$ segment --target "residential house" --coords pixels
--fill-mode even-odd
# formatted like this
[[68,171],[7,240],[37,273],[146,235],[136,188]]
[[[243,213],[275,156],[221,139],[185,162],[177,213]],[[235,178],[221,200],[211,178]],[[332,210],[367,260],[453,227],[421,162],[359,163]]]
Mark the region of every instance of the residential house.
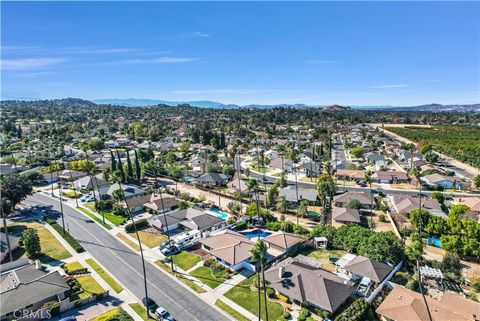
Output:
[[290,257],[267,269],[269,270],[265,271],[265,278],[272,288],[292,301],[301,305],[318,308],[333,313],[339,309],[353,293],[354,287],[344,284],[344,280],[338,276],[332,273],[315,266],[311,266],[305,262],[301,262],[295,258]]
[[196,183],[203,186],[204,187],[212,187],[225,186],[228,182],[232,176],[228,175],[219,173],[207,173],[195,179]]
[[237,170],[234,175],[232,179],[227,185],[228,191],[231,195],[232,194],[239,192],[243,194],[248,193],[248,187],[247,182],[241,179],[241,177],[239,180],[239,173]]
[[233,271],[237,271],[244,268],[253,272],[255,269],[254,265],[251,261],[251,251],[255,244],[247,237],[231,230],[225,230],[225,232],[200,240],[203,249],[207,250],[217,261]]
[[393,270],[393,266],[380,262],[372,260],[368,258],[363,256],[358,255],[343,266],[343,270],[347,272],[349,276],[354,278],[365,277],[369,279],[377,284],[381,283],[389,274]]
[[190,166],[191,166],[193,170],[202,172],[203,173],[205,172],[206,168],[207,160],[204,158],[200,156],[194,156],[190,161]]
[[143,211],[144,209],[144,204],[150,201],[151,195],[140,195],[138,196],[133,197],[126,199],[123,203],[122,201],[122,206],[125,208],[129,208],[130,212],[135,214]]
[[274,150],[269,150],[264,153],[264,156],[270,159],[271,160],[277,159],[279,156],[278,152]]
[[438,173],[434,173],[420,178],[420,180],[428,185],[433,186],[441,187],[445,189],[453,189],[451,188],[459,189],[461,188],[463,184],[462,183],[458,178],[439,174]]
[[467,217],[469,217],[477,220],[480,221],[480,197],[466,197],[462,198],[455,198],[454,200],[454,204],[465,205],[469,207],[469,209],[465,215]]
[[359,223],[361,222],[359,210],[345,207],[333,207],[332,210],[332,217],[334,221],[340,223],[344,224],[355,223]]
[[270,249],[274,249],[282,253],[286,253],[302,245],[305,240],[301,237],[294,234],[288,233],[281,231],[282,232],[272,234],[263,239],[264,241],[268,243]]
[[294,169],[293,168],[294,165],[292,161],[283,157],[278,157],[270,162],[268,165],[271,169],[284,171],[285,172],[290,172]]
[[79,171],[66,169],[67,170],[64,170],[60,173],[59,178],[60,180],[73,182],[74,181],[84,177],[88,175],[87,173]]
[[49,184],[53,184],[58,182],[59,180],[59,173],[56,171],[54,171],[50,173],[44,173],[40,175],[39,181],[49,185]]
[[322,172],[322,166],[320,163],[312,161],[308,161],[308,162],[303,163],[299,166],[298,167],[299,170],[305,173],[307,177],[318,177]]
[[339,169],[336,171],[336,175],[337,179],[348,180],[356,180],[358,179],[363,180],[365,177],[366,170],[353,170],[343,169]]
[[148,209],[158,214],[162,214],[163,213],[168,212],[176,208],[180,202],[177,198],[174,197],[167,194],[168,195],[162,195],[162,197],[161,198],[159,194],[152,194],[148,202],[144,203],[143,206]]
[[187,209],[177,210],[163,214],[154,216],[149,219],[149,224],[158,230],[164,232],[182,228],[187,228],[191,230],[197,230],[201,232],[209,232],[226,226],[226,221],[216,216],[206,213],[199,209],[195,208],[185,208]]
[[25,310],[32,313],[42,308],[45,303],[50,302],[59,302],[67,298],[70,288],[58,271],[51,272],[43,269],[38,261],[36,264],[29,264],[9,270],[2,270],[0,282],[0,292],[2,304],[0,306],[0,320],[11,320],[21,318],[14,312]]
[[97,176],[86,176],[76,180],[73,183],[76,189],[83,190],[91,190],[95,189],[109,185],[107,181],[103,180],[100,175],[95,175]]
[[401,183],[408,182],[409,178],[405,172],[397,171],[376,171],[372,176],[372,180],[373,180],[382,184],[396,184]]
[[338,195],[334,196],[334,202],[335,206],[340,207],[346,207],[348,204],[350,200],[355,199],[359,201],[361,205],[361,208],[365,209],[369,209],[371,207],[376,207],[374,198],[373,200],[373,195],[369,194],[371,193],[367,191],[363,192],[347,192],[340,195]]
[[314,204],[317,200],[317,196],[318,194],[315,188],[301,188],[290,185],[284,188],[280,189],[279,193],[279,197],[285,197],[285,200],[290,203],[295,203],[305,200]]
[[[145,194],[145,192],[143,189],[136,186],[135,185],[121,184],[125,199],[133,198],[134,197],[141,196]],[[114,191],[119,190],[121,186],[117,183],[113,183],[108,189],[106,194],[110,197],[114,197],[113,196]]]
[[[466,299],[457,294],[449,292],[444,292],[438,300],[428,296],[423,297],[420,293],[408,289],[397,284],[376,310],[382,321],[474,321],[478,321],[480,317],[480,304],[472,300]],[[424,304],[426,299],[427,305]]]
[[[420,198],[407,195],[392,195],[391,200],[392,206],[397,213],[403,215],[409,214],[412,210],[420,208]],[[422,207],[426,210],[432,215],[441,217],[446,219],[448,217],[442,210],[441,204],[436,199],[428,198],[422,198],[421,203]]]

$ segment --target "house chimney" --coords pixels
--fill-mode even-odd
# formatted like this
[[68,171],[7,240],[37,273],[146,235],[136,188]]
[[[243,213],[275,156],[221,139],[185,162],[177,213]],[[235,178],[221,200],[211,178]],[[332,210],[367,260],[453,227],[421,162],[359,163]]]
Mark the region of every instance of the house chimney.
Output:
[[36,259],[38,260],[35,260],[35,266],[37,270],[41,270],[42,268],[40,260]]
[[279,278],[283,278],[284,271],[284,267],[282,266],[280,266],[278,270],[279,275],[278,276]]

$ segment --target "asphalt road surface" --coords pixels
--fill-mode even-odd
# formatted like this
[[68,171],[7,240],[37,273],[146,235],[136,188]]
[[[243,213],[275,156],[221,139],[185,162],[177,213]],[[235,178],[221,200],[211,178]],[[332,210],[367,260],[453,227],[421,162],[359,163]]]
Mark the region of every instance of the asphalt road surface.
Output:
[[[83,214],[72,208],[64,205],[64,213],[65,223],[68,227],[70,234],[81,243],[84,248],[140,300],[145,296],[141,260],[139,255],[134,252]],[[186,321],[229,320],[229,318],[203,301],[180,285],[150,263],[146,261],[146,269],[149,295],[155,302],[169,311],[177,321]],[[27,204],[47,207],[51,206],[50,210],[60,212],[59,201],[37,193],[27,198]],[[61,224],[61,218],[58,223]]]

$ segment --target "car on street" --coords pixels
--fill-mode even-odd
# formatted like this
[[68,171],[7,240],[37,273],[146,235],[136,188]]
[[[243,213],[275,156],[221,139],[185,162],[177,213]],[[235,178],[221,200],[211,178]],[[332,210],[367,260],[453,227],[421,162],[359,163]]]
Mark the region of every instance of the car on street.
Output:
[[157,303],[152,299],[149,297],[144,297],[142,300],[143,305],[147,307],[148,311],[153,314],[153,313],[157,312],[156,311],[159,307]]
[[90,194],[89,195],[85,195],[80,198],[80,201],[83,202],[91,202],[95,200],[94,196]]
[[155,312],[154,315],[155,319],[161,321],[175,321],[174,319],[166,309],[162,307],[158,307]]

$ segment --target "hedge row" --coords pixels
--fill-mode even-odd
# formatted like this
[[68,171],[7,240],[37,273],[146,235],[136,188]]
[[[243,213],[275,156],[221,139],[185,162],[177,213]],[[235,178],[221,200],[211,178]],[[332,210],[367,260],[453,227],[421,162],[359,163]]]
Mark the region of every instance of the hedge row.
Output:
[[63,230],[63,228],[54,220],[49,218],[46,220],[48,224],[50,224],[65,240],[77,253],[81,253],[85,251],[85,250],[68,232]]
[[133,223],[128,224],[125,226],[125,230],[127,233],[131,233],[135,231],[134,226],[135,223],[136,228],[139,229],[147,228],[148,227],[148,223],[147,219],[141,219]]

